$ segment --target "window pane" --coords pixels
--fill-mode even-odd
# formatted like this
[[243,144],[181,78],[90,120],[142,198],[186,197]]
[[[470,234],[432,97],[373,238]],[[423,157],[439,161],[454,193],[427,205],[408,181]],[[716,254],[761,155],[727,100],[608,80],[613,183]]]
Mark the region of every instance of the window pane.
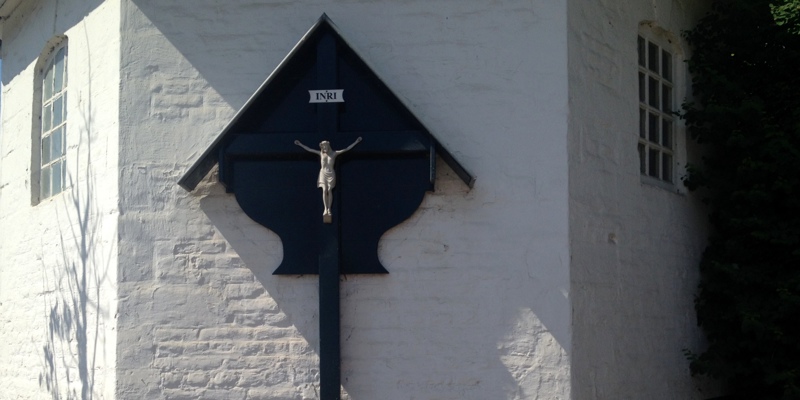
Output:
[[647,120],[647,112],[643,109],[640,108],[639,117],[639,136],[642,138],[646,138],[647,123],[646,118]]
[[54,84],[53,93],[59,93],[63,88],[63,74],[60,72],[63,70],[56,69],[55,71]]
[[65,48],[62,47],[58,52],[56,56],[54,70],[54,93],[58,93],[63,89],[64,85],[64,58]]
[[671,54],[663,49],[662,51],[662,69],[661,76],[668,81],[672,82],[672,65]]
[[648,139],[650,142],[659,143],[659,117],[657,114],[649,113],[649,120]]
[[662,138],[661,145],[666,148],[672,149],[672,121],[664,119],[662,121]]
[[68,79],[67,62],[67,47],[63,47],[61,50],[63,53],[62,59],[62,63],[63,85],[61,89],[66,88]]
[[41,165],[44,165],[48,163],[52,160],[51,153],[51,145],[50,147],[51,137],[47,136],[42,139],[41,160]]
[[50,177],[50,166],[43,168],[41,172],[40,186],[41,192],[41,197],[44,198],[50,197],[51,192],[50,189],[51,178]]
[[49,131],[52,127],[52,103],[48,103],[44,108],[43,112],[42,121],[42,131],[45,132]]
[[643,67],[646,67],[646,53],[645,40],[640,35],[638,38],[638,64]]
[[640,143],[638,145],[638,149],[640,165],[640,173],[645,174],[646,174],[646,153],[644,144]]
[[639,101],[643,103],[646,103],[646,83],[645,74],[644,74],[640,72],[639,75]]
[[43,84],[43,100],[47,100],[51,98],[53,93],[52,89],[53,85],[53,69],[51,64],[48,68],[46,72],[45,78]]
[[662,111],[666,113],[672,113],[672,92],[671,87],[666,85],[662,85]]
[[63,120],[62,118],[63,102],[63,96],[59,96],[53,103],[53,127],[60,125]]
[[50,137],[51,141],[51,160],[54,160],[63,156],[64,152],[63,139],[64,141],[63,135],[64,127],[55,130]]
[[39,187],[40,198],[44,199],[62,191],[65,185],[65,163],[66,143],[65,136],[66,128],[64,124],[66,117],[66,97],[64,92],[67,80],[67,47],[60,47],[53,55],[49,63],[40,76],[42,89],[41,118],[41,166]]
[[61,192],[62,188],[62,181],[63,172],[62,168],[63,164],[63,161],[59,161],[54,163],[52,167],[52,185],[51,194],[55,194]]
[[659,64],[658,60],[659,52],[658,46],[652,43],[648,42],[648,66],[651,71],[658,73]]
[[659,165],[659,154],[658,150],[653,149],[649,149],[648,160],[649,175],[656,178],[659,178],[659,173],[658,169]]
[[658,80],[652,77],[648,77],[649,84],[648,82],[649,92],[648,94],[649,98],[649,105],[656,108],[659,108],[659,89],[660,85]]
[[672,158],[669,154],[663,153],[662,156],[662,179],[665,181],[672,182]]

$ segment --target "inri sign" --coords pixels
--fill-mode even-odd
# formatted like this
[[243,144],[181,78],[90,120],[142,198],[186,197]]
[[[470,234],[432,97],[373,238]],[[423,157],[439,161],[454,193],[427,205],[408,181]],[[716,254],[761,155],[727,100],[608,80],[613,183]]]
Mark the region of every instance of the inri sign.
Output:
[[339,103],[344,102],[343,95],[343,89],[338,89],[336,90],[309,90],[310,100],[309,98],[309,103]]

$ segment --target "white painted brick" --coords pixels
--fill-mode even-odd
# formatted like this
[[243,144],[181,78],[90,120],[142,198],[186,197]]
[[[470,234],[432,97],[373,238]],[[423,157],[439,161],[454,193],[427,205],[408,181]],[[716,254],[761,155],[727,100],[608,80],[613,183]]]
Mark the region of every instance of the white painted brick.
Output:
[[[241,284],[232,284],[226,285],[223,291],[226,300],[240,300],[247,299],[251,300],[257,298],[262,298],[261,296],[265,293],[263,286],[257,283],[245,283]],[[261,304],[255,304],[255,306],[260,308],[265,306],[274,310],[277,306],[272,299],[264,297]],[[265,301],[271,304],[264,304]]]
[[201,387],[206,387],[211,380],[211,373],[207,372],[200,372],[194,371],[196,372],[191,372],[187,374],[186,379],[186,383],[188,386]]
[[[116,326],[118,266],[118,161],[120,41],[118,30],[121,11],[119,1],[23,1],[12,16],[2,20],[2,115],[0,119],[0,307],[0,358],[4,360],[0,370],[3,399],[29,399],[78,397],[114,398],[117,378]],[[31,155],[33,88],[36,63],[46,44],[55,34],[66,34],[69,43],[67,103],[67,190],[31,206]]]
[[[638,155],[635,149],[638,133],[636,37],[640,23],[651,21],[672,34],[677,64],[676,77],[687,82],[688,76],[681,59],[689,49],[679,36],[704,11],[704,2],[686,3],[663,0],[625,4],[600,3],[580,0],[569,8],[570,74],[570,123],[569,150],[571,155],[570,186],[570,231],[574,345],[572,353],[573,397],[581,398],[703,399],[713,397],[714,389],[696,387],[696,382],[687,378],[688,364],[678,349],[702,347],[701,334],[694,321],[692,300],[696,289],[699,259],[705,240],[705,217],[697,198],[678,183],[672,191],[643,183],[639,175]],[[675,153],[681,168],[687,161],[687,144],[684,132],[677,132]],[[683,99],[687,85],[676,80],[676,99]]]
[[[371,66],[451,152],[479,178],[471,191],[439,160],[436,188],[409,220],[386,233],[377,250],[390,275],[342,278],[342,358],[344,399],[440,398],[444,399],[697,398],[678,349],[698,345],[690,309],[702,231],[694,198],[640,185],[630,104],[635,28],[641,20],[659,20],[673,33],[685,29],[697,10],[676,0],[648,2],[528,1],[412,1],[334,2],[327,0],[222,3],[210,0],[146,1],[45,0],[27,3],[3,25],[3,133],[0,138],[0,223],[15,230],[0,241],[0,296],[4,390],[0,398],[56,398],[89,383],[66,379],[80,375],[73,357],[55,357],[51,369],[44,348],[75,355],[75,326],[64,323],[69,305],[97,305],[73,321],[85,321],[96,380],[90,384],[98,399],[318,399],[318,278],[271,276],[283,257],[280,239],[248,218],[211,175],[190,195],[175,184],[322,12],[327,12]],[[33,64],[48,37],[64,31],[70,39],[70,171],[74,182],[69,192],[31,208],[29,171]],[[74,287],[87,295],[76,303]],[[90,283],[76,280],[86,270]]]
[[185,374],[181,373],[166,373],[161,375],[162,380],[161,381],[161,387],[168,389],[177,388],[181,386],[185,378]]
[[313,388],[311,385],[307,385],[303,390],[299,389],[263,388],[250,388],[248,391],[248,399],[257,400],[293,400],[302,399],[302,400],[318,398],[318,389]]

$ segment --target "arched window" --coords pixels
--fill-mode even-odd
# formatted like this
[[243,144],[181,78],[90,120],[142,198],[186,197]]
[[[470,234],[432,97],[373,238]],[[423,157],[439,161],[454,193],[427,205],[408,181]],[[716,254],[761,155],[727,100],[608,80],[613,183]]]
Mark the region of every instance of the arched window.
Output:
[[68,54],[66,37],[57,37],[49,43],[39,60],[37,64],[34,97],[34,116],[33,135],[35,139],[32,158],[34,160],[32,182],[34,203],[53,196],[63,191],[66,187],[66,157],[67,143],[66,138],[67,116],[67,62]]

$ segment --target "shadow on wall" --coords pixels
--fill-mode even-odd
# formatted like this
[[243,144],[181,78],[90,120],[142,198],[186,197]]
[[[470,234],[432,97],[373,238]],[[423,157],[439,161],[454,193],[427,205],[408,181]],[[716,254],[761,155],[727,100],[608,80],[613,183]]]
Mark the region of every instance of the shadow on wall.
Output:
[[[471,287],[482,293],[502,293],[507,281],[487,279],[475,282],[471,265],[454,265],[441,259],[448,258],[446,245],[426,243],[420,255],[420,242],[410,239],[416,235],[400,232],[405,239],[394,241],[385,237],[380,247],[404,247],[408,244],[416,248],[406,252],[408,260],[383,261],[390,271],[390,275],[351,275],[341,277],[341,294],[342,386],[353,400],[431,396],[439,398],[487,399],[494,398],[537,398],[532,388],[542,388],[542,393],[553,393],[549,385],[568,375],[568,371],[544,371],[538,369],[554,360],[542,360],[540,356],[557,354],[561,347],[529,308],[507,304],[509,299],[502,295],[477,301]],[[201,200],[201,208],[215,227],[228,242],[266,291],[259,296],[271,298],[277,305],[271,314],[251,321],[254,310],[247,310],[249,315],[234,315],[228,319],[232,326],[251,325],[282,329],[296,329],[305,341],[281,351],[282,357],[306,360],[284,365],[294,382],[297,369],[308,368],[310,377],[318,373],[319,336],[318,276],[277,276],[271,274],[281,261],[281,242],[276,235],[248,218],[240,209],[233,195],[225,194],[220,185],[216,185],[211,194]],[[434,204],[438,197],[463,197],[463,190],[453,172],[443,172],[452,176],[436,194],[428,194],[422,206]],[[396,229],[413,230],[419,219],[434,216],[422,209]],[[439,218],[450,218],[439,210]],[[305,385],[317,385],[315,380]]]
[[[31,65],[35,63],[47,41],[55,35],[62,34],[79,23],[95,9],[102,4],[104,0],[83,0],[79,2],[70,2],[70,7],[65,7],[61,10],[57,9],[58,1],[22,1],[10,18],[4,21],[3,48],[13,47],[13,51],[8,49],[3,52],[8,56],[3,59],[3,75],[2,86],[8,85],[10,79],[17,79],[19,74]],[[35,41],[23,36],[18,30],[28,33],[25,29],[17,27],[17,18],[25,18],[21,25],[30,20],[37,20],[36,27],[52,27],[52,31],[43,30],[35,32]],[[18,45],[13,42],[18,41],[25,41],[25,45]]]
[[[183,1],[133,0],[129,7],[138,9],[147,20],[128,23],[139,29],[137,22],[146,28],[149,23],[156,27],[164,42],[157,45],[165,50],[173,46],[180,54],[224,100],[233,110],[238,110],[255,90],[267,77],[322,12],[311,11],[309,6],[307,12],[314,15],[308,19],[290,19],[285,22],[294,25],[294,34],[286,35],[287,25],[267,23],[264,16],[297,8],[287,1],[258,1],[232,6],[226,2],[212,1]],[[157,79],[168,80],[173,76],[165,75],[168,69],[163,65],[149,65]],[[135,9],[123,17],[134,20]],[[132,41],[123,46],[138,46],[138,42]],[[151,62],[146,57],[138,62]],[[163,49],[149,49],[145,51],[163,51]],[[148,45],[152,45],[152,38],[148,38]],[[172,61],[179,63],[183,62],[179,58]]]
[[[498,173],[467,194],[455,176],[449,177],[442,167],[435,194],[428,194],[420,211],[382,238],[380,254],[390,276],[342,276],[342,384],[355,400],[390,398],[530,399],[569,392],[569,330],[568,269],[557,230],[552,236],[545,214],[527,212],[536,190],[527,170],[513,179]],[[313,398],[318,371],[318,276],[272,276],[282,257],[279,238],[247,217],[220,185],[213,184],[199,206],[232,250],[223,255],[201,254],[203,258],[215,259],[213,266],[196,272],[198,285],[212,286],[221,297],[207,300],[209,313],[222,324],[197,326],[199,318],[180,314],[193,308],[169,299],[168,307],[175,310],[170,329],[200,341],[200,350],[187,349],[178,355],[170,354],[165,343],[164,361],[182,377],[159,387],[162,393],[190,391],[189,376],[202,375],[214,378],[198,383],[205,390],[244,390],[238,382],[255,382],[245,390],[262,389],[277,397],[276,390],[293,390],[286,398]],[[352,10],[366,5],[320,2],[334,10],[324,10],[304,2],[252,2],[232,7],[214,0],[177,1],[133,0],[122,15],[148,39],[123,44],[123,53],[144,63],[139,69],[148,73],[144,82],[168,82],[177,77],[212,88],[234,111],[242,105],[323,11]],[[201,363],[209,360],[201,349],[218,345],[232,346],[231,350],[213,360],[214,373],[202,371]],[[204,149],[196,135],[181,145],[181,159]],[[245,370],[257,372],[259,379],[247,380]],[[154,382],[169,371],[154,371]],[[400,3],[374,2],[375,7]],[[221,128],[227,121],[213,120]],[[151,52],[164,52],[149,59]],[[181,135],[179,128],[168,135]]]
[[[102,216],[97,203],[96,179],[92,167],[92,142],[96,135],[92,130],[93,118],[91,80],[88,81],[86,106],[78,119],[70,115],[67,125],[78,126],[68,138],[77,140],[68,151],[67,189],[50,203],[39,205],[57,208],[54,212],[58,228],[58,245],[42,240],[42,260],[46,337],[41,350],[42,370],[38,377],[40,387],[47,390],[53,399],[71,399],[90,400],[96,397],[96,373],[103,370],[98,367],[98,358],[103,359],[105,355],[101,348],[105,341],[103,321],[109,319],[110,311],[101,304],[101,288],[109,283],[108,273],[114,253],[113,246],[104,248],[100,246],[103,231]],[[91,56],[87,63],[86,75],[91,76]],[[48,253],[58,251],[60,255],[48,258]]]
[[[323,11],[353,16],[367,4],[333,4],[326,2],[311,5],[299,2],[280,2],[260,1],[234,6],[223,5],[215,0],[185,0],[166,3],[155,0],[133,0],[124,18],[134,19],[157,32],[156,39],[148,35],[147,48],[130,52],[135,55],[142,55],[143,62],[152,62],[146,56],[155,42],[167,49],[168,59],[182,65],[174,70],[187,74],[185,62],[200,75],[197,79],[211,87],[232,110],[238,110],[286,55]],[[522,265],[513,266],[528,269],[522,277],[530,284],[543,289],[533,293],[525,287],[530,304],[521,304],[522,308],[532,309],[565,350],[571,343],[569,327],[569,301],[566,293],[569,267],[556,236],[564,232],[551,233],[550,220],[529,212],[527,208],[517,210],[522,214],[514,215],[497,207],[478,207],[481,201],[488,205],[498,200],[497,188],[490,185],[472,191],[474,203],[467,206],[481,208],[477,217],[484,226],[505,225],[506,231],[518,230],[525,234],[499,244],[488,229],[480,232],[488,237],[481,244],[487,251],[481,254],[476,247],[474,262],[485,262],[487,266],[496,266],[498,261],[486,254],[504,252],[510,258],[521,252]],[[183,154],[189,155],[185,161],[189,163],[205,150],[204,143],[193,135],[190,142],[181,144]],[[154,57],[153,65],[146,65],[145,70],[153,69],[153,81],[168,80],[175,77],[166,73],[169,69],[164,61]],[[513,194],[505,193],[501,202],[520,195],[515,191],[525,191],[523,197],[537,196],[529,180],[521,184],[514,183]],[[392,2],[374,2],[369,5],[371,12],[389,12],[402,7]],[[499,181],[506,176],[481,176],[482,182]],[[543,237],[534,239],[520,237],[539,231]],[[229,121],[216,119],[220,130]],[[523,283],[523,279],[515,279],[511,284],[516,287]],[[519,172],[528,180],[529,171]],[[499,159],[507,154],[494,154]],[[278,18],[281,23],[270,23]],[[146,29],[134,24],[135,29]],[[379,77],[383,71],[375,70]],[[465,32],[471,32],[465,24]],[[514,234],[504,232],[507,237]],[[499,292],[508,291],[500,287]]]

